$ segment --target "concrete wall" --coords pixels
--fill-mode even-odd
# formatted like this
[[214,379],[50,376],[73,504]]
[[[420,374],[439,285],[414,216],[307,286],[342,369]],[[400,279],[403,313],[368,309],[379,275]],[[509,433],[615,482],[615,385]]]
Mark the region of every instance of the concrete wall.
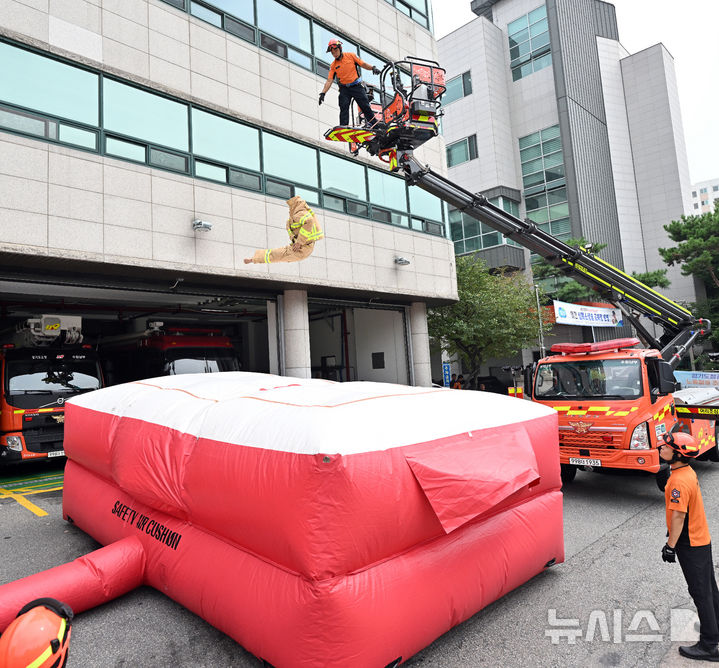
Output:
[[[656,249],[673,245],[662,227],[683,214],[692,212],[689,173],[672,56],[663,45],[658,44],[621,60],[630,135],[634,160],[639,204],[648,270],[667,268]],[[668,268],[667,276],[671,281],[671,287],[664,292],[676,299],[694,302],[697,298],[697,286],[692,278],[682,276],[678,266]]]
[[[357,369],[358,377],[364,380],[394,383],[408,383],[409,379],[405,343],[405,329],[403,313],[396,311],[384,310],[354,309],[354,339],[356,347]],[[372,353],[384,353],[385,369],[372,369]],[[386,336],[389,331],[392,336]]]

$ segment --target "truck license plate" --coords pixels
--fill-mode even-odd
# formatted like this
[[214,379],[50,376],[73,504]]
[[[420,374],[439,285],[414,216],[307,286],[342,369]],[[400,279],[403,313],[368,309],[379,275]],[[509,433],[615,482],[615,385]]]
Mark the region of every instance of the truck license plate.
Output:
[[597,459],[581,458],[569,457],[569,463],[574,465],[585,466],[602,466],[601,460]]
[[56,451],[51,451],[47,453],[47,457],[52,457],[65,456],[65,454],[64,450],[60,450]]

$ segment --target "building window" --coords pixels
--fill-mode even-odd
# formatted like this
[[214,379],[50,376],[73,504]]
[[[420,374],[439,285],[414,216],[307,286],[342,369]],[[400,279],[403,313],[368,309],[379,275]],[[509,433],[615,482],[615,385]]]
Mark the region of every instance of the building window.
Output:
[[694,209],[699,209],[699,205],[696,203],[693,204]]
[[69,120],[92,126],[97,126],[99,117],[99,100],[98,75],[79,68],[69,67],[59,62],[0,42],[0,59],[2,78],[0,93],[5,102],[60,118]]
[[719,185],[715,185],[711,187],[714,193],[715,192],[719,191]]
[[543,5],[508,24],[507,28],[510,54],[510,64],[513,80],[516,81],[551,64],[551,56],[546,7]]
[[571,233],[564,167],[559,126],[555,125],[519,139],[520,158],[523,178],[524,194],[527,217],[551,235],[561,239],[569,238]]
[[182,151],[187,151],[189,147],[188,130],[188,105],[146,91],[111,79],[103,78],[103,117],[105,129],[110,131]]
[[701,188],[700,191],[701,194],[705,194],[709,191],[708,190],[705,186],[705,188]]
[[471,72],[467,71],[461,75],[453,78],[448,81],[446,90],[442,98],[443,105],[446,105],[472,93],[471,76]]
[[446,147],[447,161],[449,168],[457,165],[478,158],[477,150],[476,135],[472,135],[457,142],[452,143]]
[[260,171],[259,130],[230,120],[193,107],[192,112],[192,131],[193,153],[198,156],[229,165],[234,165],[256,171]]
[[697,193],[696,191],[692,191],[692,197],[695,198],[697,197]]
[[707,206],[709,204],[709,200],[708,199],[704,200],[704,198],[701,202],[702,206]]
[[[416,229],[438,236],[444,236],[444,208],[440,200],[414,186],[410,192],[404,179],[381,169],[375,169],[309,145],[158,93],[68,63],[59,58],[46,56],[0,41],[0,71],[7,73],[0,91],[0,130],[40,139],[196,177],[287,199],[294,193],[313,203],[346,213],[406,227]],[[29,62],[33,65],[25,71],[45,86],[44,95],[38,96],[28,90],[26,78],[15,76],[15,64]],[[55,87],[52,81],[77,83],[74,101],[63,86]]]
[[410,17],[425,28],[429,28],[429,22],[427,18],[429,14],[426,0],[385,0],[389,4],[394,6],[400,12]]

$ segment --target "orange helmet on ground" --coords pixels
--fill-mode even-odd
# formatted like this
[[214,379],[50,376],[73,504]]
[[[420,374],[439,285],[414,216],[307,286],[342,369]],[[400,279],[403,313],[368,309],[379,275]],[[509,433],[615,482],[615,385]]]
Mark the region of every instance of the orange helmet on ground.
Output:
[[61,668],[66,665],[68,653],[73,613],[69,606],[51,598],[39,598],[24,606],[0,637],[0,665],[4,668]]
[[696,439],[692,436],[683,432],[678,432],[673,434],[669,433],[663,435],[664,444],[670,447],[676,452],[681,455],[688,458],[694,458],[700,453],[700,447]]
[[336,47],[342,49],[342,45],[343,43],[339,39],[333,38],[329,40],[328,45],[326,52],[328,53],[332,50],[331,49]]

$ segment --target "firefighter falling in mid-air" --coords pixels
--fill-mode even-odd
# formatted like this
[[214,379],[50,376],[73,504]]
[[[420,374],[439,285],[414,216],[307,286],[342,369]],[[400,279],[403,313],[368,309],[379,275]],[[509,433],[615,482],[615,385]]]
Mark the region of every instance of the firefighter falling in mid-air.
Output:
[[295,196],[287,201],[290,214],[286,226],[290,241],[287,246],[273,249],[259,249],[255,251],[252,257],[243,259],[245,264],[255,263],[259,264],[285,262],[294,262],[306,259],[313,251],[315,242],[322,239],[324,235],[313,211],[301,197]]
[[331,39],[328,44],[327,51],[331,53],[334,58],[329,71],[327,80],[319,96],[319,106],[323,103],[325,95],[336,77],[339,88],[339,105],[340,109],[339,122],[340,126],[347,126],[349,122],[349,108],[353,99],[357,102],[365,118],[365,125],[368,127],[374,124],[374,115],[360,75],[358,67],[370,70],[376,75],[380,75],[380,70],[375,66],[370,65],[362,60],[354,53],[349,52],[344,53],[342,49],[342,42],[337,39]]

